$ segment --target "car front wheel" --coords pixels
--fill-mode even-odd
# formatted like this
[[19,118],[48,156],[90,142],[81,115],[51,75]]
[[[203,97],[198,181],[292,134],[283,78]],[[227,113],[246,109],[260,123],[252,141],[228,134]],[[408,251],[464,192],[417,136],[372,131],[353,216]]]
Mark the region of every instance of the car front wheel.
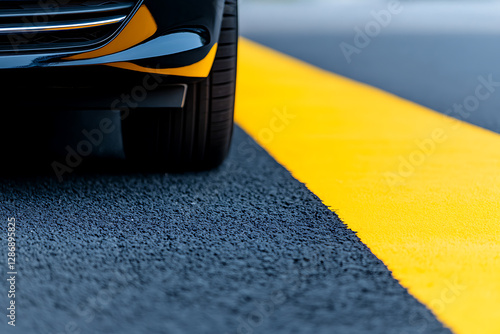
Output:
[[122,121],[122,130],[123,142],[126,159],[130,162],[165,171],[180,171],[201,170],[213,168],[221,164],[228,153],[232,136],[236,79],[238,32],[238,19],[237,0],[226,0],[218,47],[213,66],[208,77],[199,82],[188,85],[185,105],[183,110],[164,111],[166,110],[140,111],[131,114]]

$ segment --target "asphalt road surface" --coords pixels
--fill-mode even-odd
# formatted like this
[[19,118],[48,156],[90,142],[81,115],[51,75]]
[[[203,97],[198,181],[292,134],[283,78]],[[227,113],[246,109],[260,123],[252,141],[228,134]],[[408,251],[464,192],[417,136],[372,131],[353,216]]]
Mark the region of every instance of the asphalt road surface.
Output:
[[[0,177],[0,205],[2,233],[6,233],[7,219],[13,216],[17,222],[19,275],[16,287],[18,312],[17,325],[14,329],[1,321],[1,333],[306,333],[449,333],[446,328],[396,281],[383,263],[311,192],[240,129],[236,127],[231,154],[222,167],[210,172],[177,175],[147,174],[108,171],[103,174],[83,167],[59,182],[51,172],[11,173]],[[282,9],[284,5],[247,2],[243,6],[242,32],[245,36],[326,69],[378,87],[438,111],[445,112],[474,92],[480,76],[500,80],[498,61],[500,52],[492,26],[486,20],[473,32],[469,26],[460,31],[459,17],[450,15],[447,27],[458,27],[448,31],[439,26],[419,24],[418,16],[426,11],[420,7],[403,13],[365,48],[348,63],[338,46],[343,42],[354,43],[352,27],[370,22],[370,9],[358,17],[358,7],[346,8],[340,14],[323,2],[318,2],[315,23],[301,21],[301,3]],[[496,111],[500,103],[500,93],[483,102],[466,117],[452,115],[497,132],[500,128],[500,119]],[[7,280],[1,279],[0,306],[6,310]],[[342,24],[330,23],[335,15],[343,18]],[[305,29],[293,29],[286,24],[292,22]],[[403,17],[417,13],[413,21]],[[7,157],[4,164],[16,164]],[[7,248],[2,236],[2,249]]]
[[53,176],[10,177],[1,179],[1,211],[3,216],[17,218],[19,239],[18,326],[15,331],[2,323],[2,333],[108,333],[419,333],[424,327],[426,333],[446,333],[441,324],[394,280],[386,268],[330,210],[244,133],[237,128],[232,152],[227,162],[219,170],[203,173],[182,175],[142,174],[73,174],[60,184]]

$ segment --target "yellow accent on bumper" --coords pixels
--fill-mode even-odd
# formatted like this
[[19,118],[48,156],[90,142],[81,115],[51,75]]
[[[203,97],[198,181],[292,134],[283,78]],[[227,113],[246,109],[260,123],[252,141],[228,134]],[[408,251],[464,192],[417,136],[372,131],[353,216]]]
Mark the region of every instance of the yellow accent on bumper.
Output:
[[101,48],[96,50],[68,57],[64,60],[75,60],[95,58],[119,52],[127,49],[138,44],[153,35],[157,29],[157,24],[149,10],[145,5],[142,5],[121,32],[110,42]]
[[200,61],[194,64],[182,67],[176,68],[168,68],[164,69],[143,67],[129,62],[124,62],[110,63],[105,65],[119,68],[142,72],[185,77],[195,77],[203,78],[207,77],[210,73],[217,52],[218,44],[216,43],[212,48],[206,57]]

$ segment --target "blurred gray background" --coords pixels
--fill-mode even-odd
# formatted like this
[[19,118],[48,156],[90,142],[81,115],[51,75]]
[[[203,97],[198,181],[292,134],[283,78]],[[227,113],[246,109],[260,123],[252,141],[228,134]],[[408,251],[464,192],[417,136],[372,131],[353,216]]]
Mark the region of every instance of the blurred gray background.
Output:
[[369,43],[351,56],[349,63],[341,49],[342,42],[355,47],[356,31],[364,31],[376,21],[376,13],[388,10],[391,1],[373,0],[317,0],[275,1],[241,0],[241,34],[246,37],[330,71],[380,88],[438,111],[500,133],[500,89],[496,88],[492,95],[473,109],[469,116],[465,117],[453,111],[454,105],[463,103],[468,96],[474,95],[480,76],[500,82],[500,1],[470,1],[464,0],[442,1],[399,1],[400,11],[390,17],[390,22],[371,37]]

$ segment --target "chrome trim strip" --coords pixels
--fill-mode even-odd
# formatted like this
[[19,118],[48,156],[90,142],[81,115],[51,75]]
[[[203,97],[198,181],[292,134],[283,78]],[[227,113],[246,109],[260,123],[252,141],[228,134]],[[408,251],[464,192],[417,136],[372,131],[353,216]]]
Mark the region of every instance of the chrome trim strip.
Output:
[[61,23],[57,24],[56,22],[48,25],[36,25],[30,26],[6,25],[0,26],[0,34],[11,34],[27,32],[38,32],[51,31],[74,30],[81,29],[99,26],[103,26],[107,25],[114,24],[121,22],[128,16],[122,15],[103,20],[80,20],[79,22],[71,23]]
[[45,16],[66,15],[79,14],[98,13],[105,12],[122,10],[130,8],[134,6],[133,1],[128,3],[107,5],[91,7],[81,6],[62,7],[57,9],[32,8],[20,9],[12,9],[2,10],[0,13],[0,18],[30,17],[31,16]]

